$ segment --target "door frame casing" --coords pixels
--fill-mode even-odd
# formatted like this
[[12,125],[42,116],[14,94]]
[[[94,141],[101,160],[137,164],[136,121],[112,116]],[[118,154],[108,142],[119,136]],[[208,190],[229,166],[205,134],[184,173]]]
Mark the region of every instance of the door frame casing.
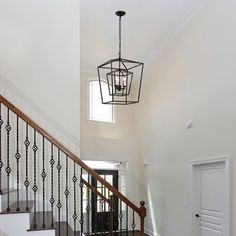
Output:
[[226,155],[222,156],[214,157],[190,161],[191,169],[191,195],[192,193],[191,199],[190,220],[191,224],[190,225],[190,235],[195,236],[196,236],[196,226],[197,228],[194,212],[195,214],[197,200],[196,197],[196,189],[195,185],[196,181],[196,168],[200,165],[209,164],[224,163],[225,175],[225,184],[224,182],[225,190],[225,206],[224,204],[225,210],[225,217],[224,224],[225,234],[222,236],[230,236],[230,207],[231,203],[230,194],[231,177],[230,160],[230,155]]

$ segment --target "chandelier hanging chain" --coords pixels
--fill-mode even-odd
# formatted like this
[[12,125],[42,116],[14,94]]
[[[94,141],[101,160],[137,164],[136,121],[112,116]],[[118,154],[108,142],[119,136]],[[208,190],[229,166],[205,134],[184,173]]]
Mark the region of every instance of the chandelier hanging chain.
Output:
[[119,16],[119,58],[121,58],[121,16]]

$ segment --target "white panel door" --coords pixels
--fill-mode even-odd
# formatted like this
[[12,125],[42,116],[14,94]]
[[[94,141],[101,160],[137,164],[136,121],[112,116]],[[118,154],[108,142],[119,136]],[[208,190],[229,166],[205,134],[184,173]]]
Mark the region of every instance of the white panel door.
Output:
[[229,236],[225,234],[225,220],[226,200],[227,202],[226,193],[226,181],[225,162],[221,162],[217,163],[197,165],[195,168],[195,197],[195,210],[194,214],[195,220],[195,236]]

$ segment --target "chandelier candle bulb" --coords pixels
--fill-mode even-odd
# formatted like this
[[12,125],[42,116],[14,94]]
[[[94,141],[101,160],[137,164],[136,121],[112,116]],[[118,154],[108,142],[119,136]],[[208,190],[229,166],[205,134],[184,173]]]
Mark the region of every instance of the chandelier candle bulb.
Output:
[[126,87],[126,83],[127,79],[126,77],[123,77],[123,87]]
[[119,76],[116,76],[115,79],[115,85],[120,85],[120,80]]

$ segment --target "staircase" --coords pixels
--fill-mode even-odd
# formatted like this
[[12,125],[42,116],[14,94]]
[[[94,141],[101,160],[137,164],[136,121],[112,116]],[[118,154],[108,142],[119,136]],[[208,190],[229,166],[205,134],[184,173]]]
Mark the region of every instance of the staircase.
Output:
[[[48,236],[55,235],[59,236],[94,235],[130,235],[144,236],[144,220],[146,213],[145,203],[141,201],[139,206],[137,206],[106,181],[96,172],[90,168],[74,154],[51,135],[5,98],[0,95],[0,235],[16,236],[32,235]],[[91,183],[95,180],[100,188],[95,188]]]

